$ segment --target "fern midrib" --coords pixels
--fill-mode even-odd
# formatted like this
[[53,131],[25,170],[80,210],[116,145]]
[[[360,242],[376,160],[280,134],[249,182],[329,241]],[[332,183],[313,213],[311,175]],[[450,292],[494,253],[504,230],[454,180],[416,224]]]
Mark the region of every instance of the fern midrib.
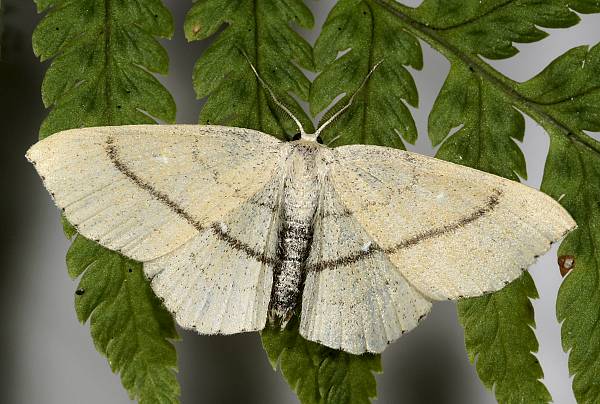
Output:
[[482,130],[483,122],[485,118],[483,103],[483,85],[482,80],[478,78],[477,80],[478,92],[478,111],[479,119],[476,120],[477,124],[477,133],[481,134],[481,136],[477,136],[478,150],[478,156],[477,158],[478,162],[478,166],[482,167],[482,159],[483,153],[484,143],[482,138],[488,133]]
[[[497,300],[495,297],[488,300],[493,303],[493,308],[492,312],[494,313],[496,320],[494,323],[495,324],[495,328],[493,340],[489,344],[490,346],[497,343],[503,348],[496,351],[497,353],[501,354],[504,364],[501,368],[502,368],[502,375],[498,375],[497,379],[492,381],[493,382],[492,386],[497,384],[501,381],[505,381],[508,371],[506,364],[507,363],[506,356],[506,342],[502,335],[500,331],[500,324],[511,324],[503,319],[501,321],[501,311],[498,307]],[[486,312],[488,311],[486,306]]]
[[[484,18],[493,13],[505,7],[510,5],[516,1],[514,0],[508,0],[503,3],[499,4],[480,14],[471,17],[459,23],[453,25],[449,25],[444,27],[437,27],[429,25],[428,28],[436,31],[441,32],[463,27],[475,22],[482,18]],[[397,7],[405,12],[411,11],[415,9],[413,9],[400,3],[396,3]]]
[[[536,104],[542,106],[555,106],[563,103],[575,98],[583,97],[599,90],[600,90],[600,85],[596,85],[598,86],[593,86],[583,91],[581,91],[572,95],[567,95],[560,99],[551,101],[543,102],[537,101]],[[553,89],[548,91],[550,92],[554,90]],[[546,94],[541,94],[544,95]]]
[[[365,2],[365,6],[368,8],[369,12],[371,33],[370,34],[370,39],[368,51],[368,61],[367,70],[365,73],[365,78],[368,75],[373,65],[374,42],[375,40],[375,23],[374,12],[373,8],[369,3]],[[370,91],[369,91],[371,80],[367,80],[365,84],[363,101],[364,103],[362,114],[362,140],[366,139],[367,129],[367,122],[368,118],[367,113],[367,109],[369,108],[370,96]]]
[[[136,358],[144,365],[144,377],[140,384],[138,376],[136,377],[133,383],[139,397],[141,398],[142,386],[145,385],[148,379],[156,386],[158,386],[153,377],[154,373],[148,370],[148,362],[143,354],[144,339],[147,341],[147,334],[144,323],[140,321],[132,295],[131,289],[130,278],[127,272],[122,272],[122,283],[121,288],[124,290],[131,315],[129,319],[129,324],[134,324],[135,343],[135,347],[131,364],[133,364]],[[125,264],[121,269],[128,271],[131,269]],[[139,270],[143,270],[141,267]]]
[[[260,39],[258,29],[259,31],[259,19],[258,0],[253,0],[254,27],[254,47],[256,70],[260,73],[259,48],[258,44]],[[264,130],[263,125],[263,115],[261,99],[261,85],[258,79],[259,78],[255,78],[256,90],[257,113],[258,117],[258,125],[261,130]]]
[[513,105],[521,110],[543,126],[551,125],[572,142],[580,144],[588,148],[593,152],[600,155],[600,145],[582,131],[568,126],[542,109],[538,104],[528,99],[515,90],[515,82],[497,71],[478,57],[473,55],[466,54],[437,34],[435,30],[413,19],[401,10],[391,0],[372,0],[397,18],[407,31],[426,42],[435,49],[441,53],[451,62],[457,59],[473,69],[480,77],[508,96],[512,101]]
[[104,41],[104,61],[105,93],[104,91],[106,110],[106,124],[110,125],[114,124],[112,117],[112,111],[110,107],[112,98],[112,91],[109,76],[112,63],[111,47],[112,47],[111,41],[112,37],[112,13],[111,0],[104,0],[104,6],[105,10],[104,21],[105,30],[104,31],[105,36]]

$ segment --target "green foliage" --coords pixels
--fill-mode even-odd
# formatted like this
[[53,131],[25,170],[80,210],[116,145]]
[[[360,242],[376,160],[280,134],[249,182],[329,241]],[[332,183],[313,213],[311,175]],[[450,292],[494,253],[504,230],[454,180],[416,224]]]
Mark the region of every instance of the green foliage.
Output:
[[583,130],[600,131],[600,111],[598,107],[600,103],[600,46],[597,45],[590,49],[586,45],[571,49],[551,63],[546,69],[537,76],[517,87],[520,93],[536,106],[540,113],[546,115],[547,129],[554,128],[562,128],[566,134],[571,134],[589,144],[592,149],[597,150],[597,143],[584,134]]
[[572,141],[561,135],[551,135],[551,145],[543,185],[544,191],[555,197],[565,194],[561,201],[573,215],[579,226],[561,245],[558,255],[570,255],[575,257],[575,267],[565,279],[559,291],[557,303],[557,317],[562,323],[562,339],[564,351],[569,351],[569,368],[574,377],[572,386],[578,403],[592,404],[600,402],[600,330],[598,326],[600,319],[600,261],[600,219],[598,203],[600,199],[600,185],[594,180],[600,173],[600,145],[594,150],[580,143]]
[[[579,18],[569,7],[566,1],[559,0],[545,1],[513,1],[499,0],[482,2],[478,0],[460,1],[427,0],[418,8],[409,12],[418,24],[420,31],[430,36],[444,47],[443,51],[451,63],[451,70],[429,117],[429,136],[434,146],[441,144],[437,157],[483,170],[518,181],[520,177],[526,178],[526,168],[524,156],[513,140],[523,140],[525,126],[523,116],[516,110],[509,94],[499,90],[497,84],[486,72],[489,66],[483,68],[477,54],[494,59],[500,59],[512,56],[518,52],[513,42],[535,42],[548,35],[538,27],[563,28],[577,24]],[[453,128],[461,128],[446,140]],[[508,80],[509,86],[515,86],[514,82]]]
[[140,263],[128,259],[78,235],[67,253],[67,266],[71,278],[81,277],[75,297],[75,306],[78,318],[82,322],[90,321],[91,334],[98,351],[107,356],[111,369],[121,375],[122,382],[132,398],[138,399],[140,403],[149,403],[174,404],[178,402],[179,388],[175,375],[176,363],[176,351],[168,339],[178,338],[171,315],[162,305],[151,289]]
[[[441,144],[436,157],[496,174],[519,182],[519,176],[526,178],[526,165],[524,156],[514,140],[523,141],[525,122],[521,113],[514,109],[506,95],[496,90],[493,85],[461,63],[454,63],[429,116],[429,136],[434,146]],[[452,128],[461,128],[446,140]]]
[[[312,123],[289,93],[293,93],[305,101],[308,97],[310,82],[296,65],[313,71],[312,50],[309,44],[289,27],[291,22],[306,28],[313,27],[313,18],[311,12],[300,0],[281,1],[277,0],[197,1],[188,13],[185,23],[185,32],[188,40],[201,40],[218,33],[215,40],[198,61],[195,67],[193,77],[195,91],[199,98],[208,97],[200,115],[200,123],[243,127],[256,129],[283,138],[290,138],[298,131],[292,120],[272,102],[271,98],[260,85],[252,70],[246,57],[251,61],[263,79],[275,92],[277,96],[301,121],[306,130],[312,129]],[[225,23],[225,29],[218,31]]]
[[171,13],[157,0],[108,0],[100,2],[93,0],[37,0],[38,11],[49,11],[36,28],[32,41],[35,54],[42,60],[53,59],[43,82],[42,95],[45,106],[53,109],[42,125],[40,132],[42,138],[59,131],[72,128],[93,126],[154,123],[154,117],[170,122],[175,121],[175,104],[170,94],[149,72],[166,74],[168,70],[168,56],[155,37],[170,37],[173,30]]
[[[171,95],[150,73],[167,73],[169,57],[154,37],[170,37],[173,30],[171,15],[159,0],[37,0],[38,11],[48,11],[33,34],[33,50],[42,60],[53,59],[43,82],[42,94],[45,106],[53,108],[40,129],[41,138],[61,130],[89,126],[154,123],[154,117],[170,122],[175,121],[175,105]],[[143,403],[177,403],[180,388],[175,377],[176,352],[168,340],[177,337],[172,318],[163,308],[152,292],[147,279],[143,276],[141,264],[133,262],[77,235],[67,255],[68,270],[72,277],[82,276],[75,300],[76,311],[81,322],[90,320],[92,337],[98,350],[108,358],[112,371],[119,372],[123,384],[131,396]],[[63,217],[63,227],[68,238],[75,236],[75,230]]]
[[491,390],[496,385],[495,393],[499,403],[546,403],[551,401],[551,396],[539,379],[543,377],[543,373],[536,358],[531,352],[537,352],[538,346],[532,327],[534,323],[534,314],[532,305],[529,299],[538,297],[533,280],[528,273],[524,273],[521,277],[499,292],[465,300],[459,304],[459,318],[465,330],[465,339],[470,361],[475,363],[482,382]]
[[596,403],[600,401],[600,330],[597,325],[600,321],[600,230],[600,186],[596,180],[600,174],[600,143],[585,135],[584,130],[600,131],[600,44],[592,48],[580,47],[572,49],[561,56],[539,75],[521,86],[521,90],[548,118],[545,126],[551,136],[550,150],[546,164],[542,188],[547,193],[557,199],[570,211],[579,225],[578,229],[569,235],[559,248],[559,255],[569,255],[575,258],[575,266],[563,283],[559,292],[557,304],[557,317],[562,323],[562,338],[564,350],[569,351],[569,368],[574,375],[573,388],[578,403]]
[[449,44],[453,46],[458,52],[471,55],[479,54],[491,59],[503,59],[515,55],[518,51],[513,42],[526,43],[538,41],[548,35],[538,27],[557,28],[566,28],[579,23],[579,18],[572,10],[584,12],[587,10],[592,11],[592,1],[539,0],[490,0],[486,1],[474,0],[426,0],[415,10],[410,12],[411,17],[433,30]]
[[376,384],[373,372],[381,372],[380,355],[365,354],[358,356],[331,349],[319,344],[306,340],[300,336],[298,331],[299,319],[296,315],[284,330],[268,326],[262,333],[263,344],[274,370],[279,366],[284,377],[297,394],[302,403],[353,404],[370,403],[369,398],[376,397]]
[[63,231],[65,235],[69,240],[74,238],[73,237],[77,235],[77,231],[75,227],[68,221],[64,215],[61,215],[61,224],[63,228]]
[[[418,94],[413,78],[404,66],[408,65],[420,70],[423,64],[421,49],[417,39],[404,31],[400,22],[392,15],[369,1],[353,0],[340,0],[330,13],[315,46],[314,52],[316,68],[321,72],[312,85],[310,95],[311,112],[315,114],[330,105],[339,94],[345,93],[345,97],[323,118],[326,119],[341,108],[356,91],[375,63],[382,62],[362,89],[349,109],[324,131],[322,138],[332,146],[352,143],[383,144],[391,147],[404,148],[403,140],[413,144],[418,136],[412,116],[405,102],[414,107],[418,105]],[[338,52],[347,51],[344,55],[336,59]]]

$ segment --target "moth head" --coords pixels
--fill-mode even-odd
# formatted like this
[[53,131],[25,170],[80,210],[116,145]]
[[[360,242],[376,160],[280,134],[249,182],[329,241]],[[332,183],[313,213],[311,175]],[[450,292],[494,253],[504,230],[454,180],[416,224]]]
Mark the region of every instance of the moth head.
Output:
[[319,134],[315,132],[316,133],[302,133],[301,135],[301,139],[307,141],[314,142],[318,142],[319,136]]

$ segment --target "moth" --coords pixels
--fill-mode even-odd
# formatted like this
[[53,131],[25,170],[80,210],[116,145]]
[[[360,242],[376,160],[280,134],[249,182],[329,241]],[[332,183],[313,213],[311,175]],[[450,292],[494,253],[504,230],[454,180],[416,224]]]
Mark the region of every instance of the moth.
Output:
[[294,116],[301,133],[297,140],[286,143],[259,131],[235,127],[188,125],[98,127],[63,131],[38,142],[27,153],[53,198],[80,234],[141,263],[155,293],[174,315],[178,325],[205,334],[227,334],[262,330],[268,321],[284,326],[296,310],[300,310],[300,334],[307,339],[355,354],[382,352],[387,345],[415,327],[429,311],[433,301],[478,296],[503,288],[576,225],[567,212],[552,198],[527,186],[480,171],[406,151],[372,145],[352,145],[330,148],[319,143],[319,133],[337,114],[314,134],[307,134]]

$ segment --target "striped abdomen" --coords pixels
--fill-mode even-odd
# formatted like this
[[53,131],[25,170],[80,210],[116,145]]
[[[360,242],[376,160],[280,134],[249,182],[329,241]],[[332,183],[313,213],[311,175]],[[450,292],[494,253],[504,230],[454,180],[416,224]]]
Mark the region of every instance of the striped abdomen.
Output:
[[278,236],[278,259],[281,265],[274,270],[273,281],[269,311],[269,321],[274,322],[281,322],[283,327],[292,315],[301,298],[305,274],[304,270],[309,251],[313,233],[313,223],[319,195],[319,184],[318,175],[315,165],[315,148],[298,145],[288,159],[288,172],[285,179],[281,203],[282,208]]

